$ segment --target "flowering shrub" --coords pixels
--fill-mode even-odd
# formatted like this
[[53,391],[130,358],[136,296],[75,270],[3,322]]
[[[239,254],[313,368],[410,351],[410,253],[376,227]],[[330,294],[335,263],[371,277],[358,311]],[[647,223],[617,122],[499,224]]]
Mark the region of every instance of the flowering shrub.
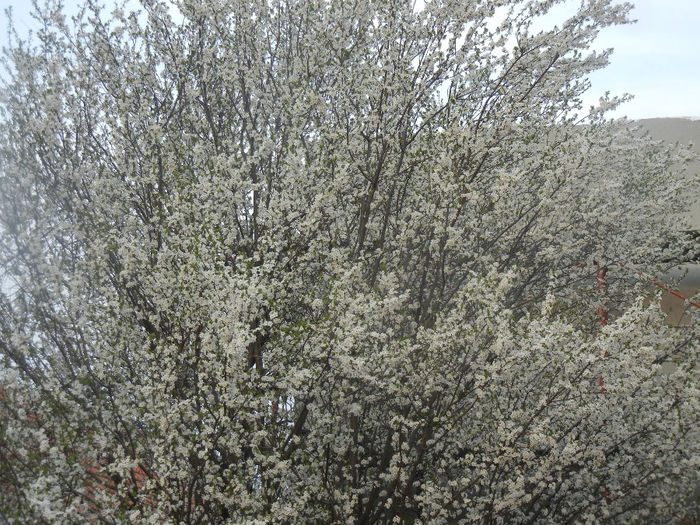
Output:
[[[429,1],[420,10],[409,1],[142,0],[139,13],[101,11],[91,3],[70,23],[51,1],[38,15],[43,25],[30,42],[15,38],[6,52],[7,80],[2,92],[0,201],[2,281],[0,300],[0,411],[0,513],[13,522],[498,523],[665,523],[692,515],[697,452],[697,325],[681,330],[666,327],[657,307],[643,305],[644,289],[619,262],[651,272],[654,262],[673,255],[659,248],[677,221],[678,189],[698,180],[669,170],[687,154],[642,137],[625,122],[606,121],[604,112],[621,101],[606,98],[595,108],[581,108],[587,73],[606,65],[607,54],[588,50],[600,27],[625,22],[627,8],[604,0],[585,0],[576,15],[544,32],[530,28],[556,1]],[[659,373],[666,360],[677,363],[674,373]],[[605,327],[599,324],[597,309],[610,313]],[[605,267],[605,286],[595,284]]]

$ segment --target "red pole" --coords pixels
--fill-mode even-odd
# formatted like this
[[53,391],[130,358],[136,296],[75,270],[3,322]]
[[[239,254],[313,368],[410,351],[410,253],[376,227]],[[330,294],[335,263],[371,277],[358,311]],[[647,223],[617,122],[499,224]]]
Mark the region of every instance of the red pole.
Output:
[[690,305],[695,307],[700,308],[700,303],[688,300],[690,299],[683,295],[678,292],[671,289],[655,280],[654,278],[636,269],[624,264],[625,263],[620,263],[621,267],[628,269],[634,272],[639,276],[667,292],[685,301],[688,301]]
[[[597,290],[601,296],[602,294],[601,301],[602,301],[597,311],[598,321],[601,327],[608,324],[608,319],[607,302],[603,300],[607,293],[607,281],[606,277],[607,273],[607,266],[602,266],[596,261]],[[608,505],[611,502],[610,493],[605,486],[601,494]],[[606,390],[604,386],[604,380],[602,374],[598,380],[601,394],[605,394]],[[610,355],[607,349],[606,349],[603,357],[607,357]],[[603,426],[601,430],[604,431],[607,422],[603,421]]]
[[[596,261],[597,285],[597,289],[603,297],[607,296],[607,281],[606,277],[607,273],[607,266],[602,266]],[[608,314],[606,302],[603,302],[598,308],[597,312],[599,324],[602,326],[608,325]],[[605,352],[605,357],[609,356],[607,349]]]

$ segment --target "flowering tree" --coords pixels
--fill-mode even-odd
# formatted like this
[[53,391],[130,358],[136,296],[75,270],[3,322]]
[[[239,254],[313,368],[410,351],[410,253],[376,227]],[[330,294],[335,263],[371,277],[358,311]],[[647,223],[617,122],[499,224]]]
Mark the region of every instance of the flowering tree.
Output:
[[[430,1],[418,10],[411,1],[141,0],[140,12],[104,12],[91,3],[70,23],[52,2],[37,13],[42,26],[29,42],[14,37],[6,55],[6,84],[2,92],[0,200],[2,280],[0,303],[0,484],[0,514],[18,522],[494,523],[663,522],[689,515],[696,463],[698,327],[672,330],[620,262],[649,271],[673,222],[677,190],[690,180],[668,170],[683,156],[604,116],[620,100],[608,99],[584,112],[581,102],[588,73],[605,65],[608,54],[589,51],[599,28],[624,22],[629,6],[584,0],[577,14],[545,32],[530,29],[556,0]],[[597,319],[598,307],[611,314],[605,327]],[[676,362],[674,373],[659,373],[664,361]],[[596,286],[596,270],[606,269],[604,286]]]

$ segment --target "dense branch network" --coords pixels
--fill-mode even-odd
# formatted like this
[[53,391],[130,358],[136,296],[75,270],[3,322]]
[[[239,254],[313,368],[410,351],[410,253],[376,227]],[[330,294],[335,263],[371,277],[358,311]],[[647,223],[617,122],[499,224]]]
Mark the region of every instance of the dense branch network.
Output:
[[[72,23],[51,2],[38,16],[43,25],[29,43],[16,38],[6,52],[7,80],[3,89],[0,191],[2,290],[0,297],[0,513],[17,522],[94,522],[475,523],[663,522],[692,495],[693,463],[697,461],[697,326],[685,332],[665,326],[659,310],[638,298],[648,292],[628,273],[608,272],[605,298],[596,287],[596,265],[628,263],[651,272],[654,263],[679,255],[662,245],[680,204],[675,194],[693,179],[671,169],[686,154],[643,137],[627,123],[606,121],[605,112],[621,101],[609,98],[587,111],[581,107],[588,73],[605,65],[608,54],[588,50],[601,27],[624,22],[628,8],[603,0],[585,0],[576,14],[547,32],[531,28],[557,1],[429,1],[419,10],[410,1],[141,1],[140,12],[102,11],[90,1]],[[601,329],[595,312],[603,300],[611,320]],[[660,374],[661,362],[675,361],[675,373]]]

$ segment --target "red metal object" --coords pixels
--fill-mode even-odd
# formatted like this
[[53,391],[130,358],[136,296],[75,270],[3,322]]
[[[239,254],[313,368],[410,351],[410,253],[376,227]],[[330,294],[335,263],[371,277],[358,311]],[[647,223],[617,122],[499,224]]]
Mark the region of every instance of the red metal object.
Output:
[[[604,299],[607,294],[607,281],[606,277],[607,273],[607,266],[602,266],[596,261],[596,267],[597,289],[601,296],[601,304],[598,308],[597,313],[598,317],[598,321],[601,327],[608,324],[608,314],[606,301]],[[606,487],[604,487],[601,495],[607,504],[611,503],[610,493]],[[606,394],[603,377],[601,374],[598,381],[601,394]],[[604,420],[600,431],[605,433],[606,422]],[[607,357],[611,354],[605,349],[603,357]]]
[[636,273],[639,276],[643,278],[667,292],[685,301],[689,301],[689,304],[697,308],[700,308],[700,303],[688,300],[690,299],[676,291],[669,288],[665,285],[657,281],[652,277],[642,272],[623,263],[619,263],[621,267],[625,268]]
[[[602,266],[596,261],[597,289],[603,296],[607,296],[607,266]],[[599,325],[604,326],[608,324],[608,311],[605,303],[602,303],[597,310]],[[609,357],[609,353],[606,349],[604,357]],[[601,379],[601,390],[602,388],[602,377]]]
[[[599,263],[596,262],[597,280],[597,289],[603,294],[607,294],[607,282],[606,278],[607,272],[607,267],[601,267]],[[598,309],[598,319],[601,326],[607,325],[608,321],[608,313],[606,309],[601,305]]]

